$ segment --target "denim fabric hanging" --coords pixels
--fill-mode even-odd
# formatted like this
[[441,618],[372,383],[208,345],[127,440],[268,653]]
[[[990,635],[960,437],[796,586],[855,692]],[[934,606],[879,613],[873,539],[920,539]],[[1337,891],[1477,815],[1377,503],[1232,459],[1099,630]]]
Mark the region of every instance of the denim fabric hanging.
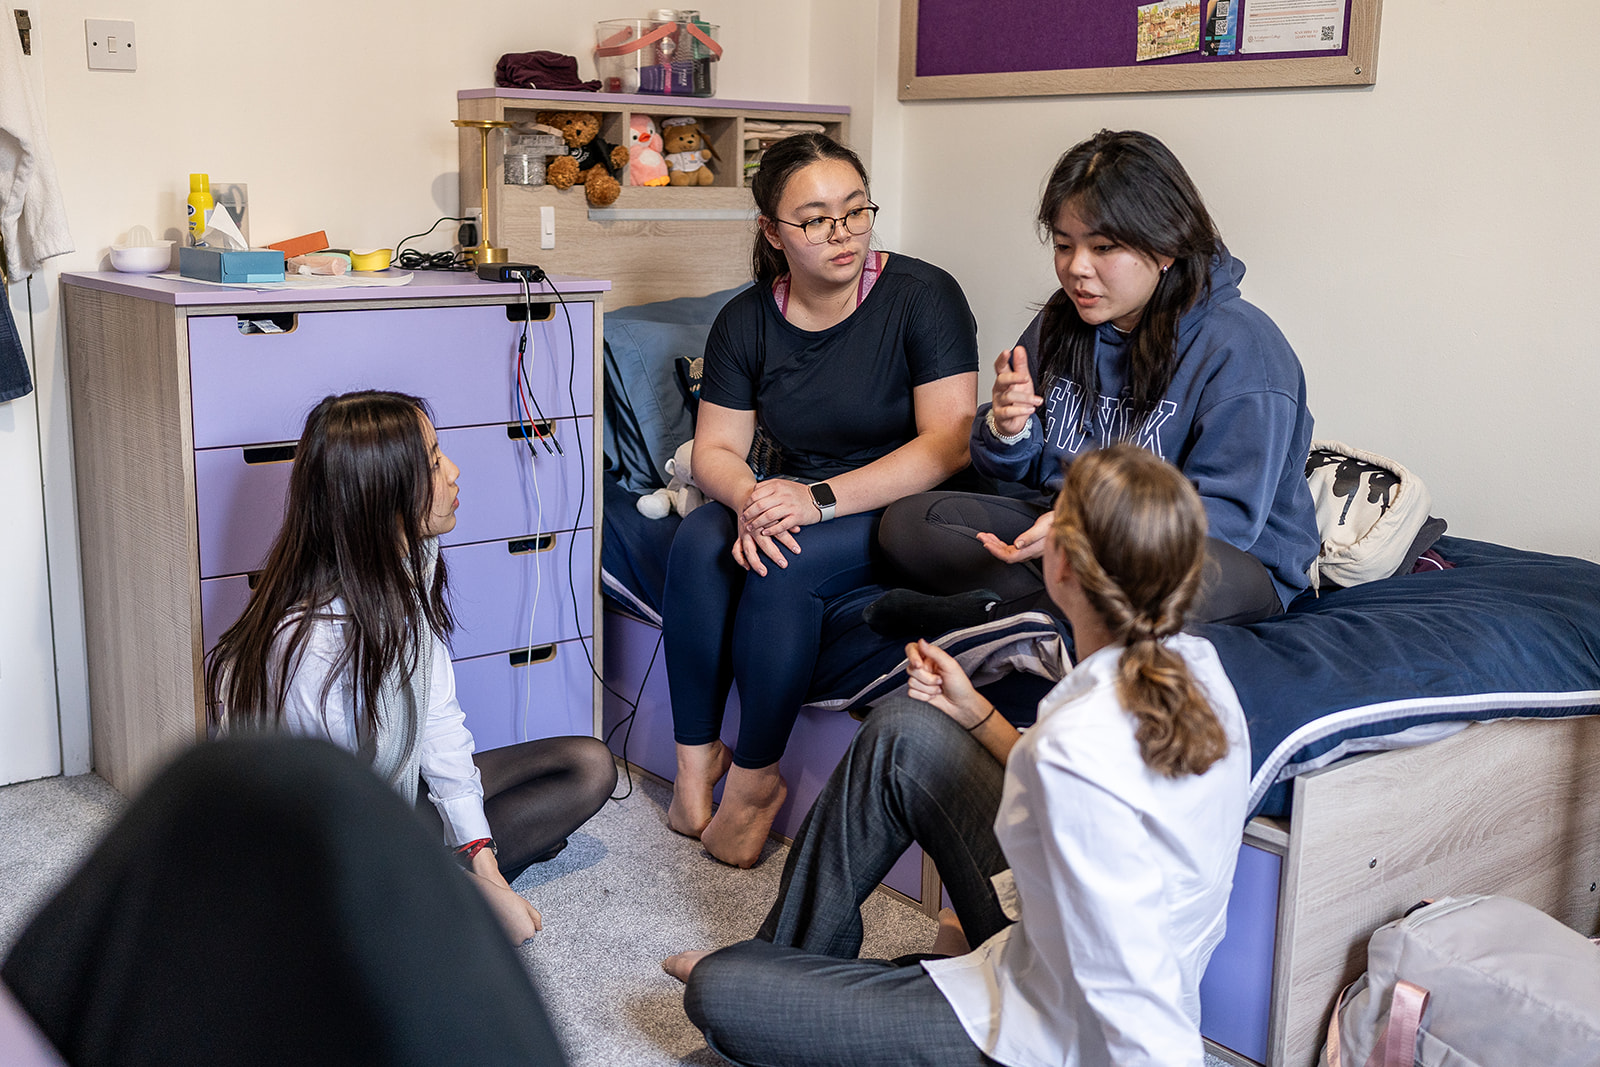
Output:
[[33,387],[26,358],[10,307],[6,287],[0,284],[0,403],[23,397],[32,391]]

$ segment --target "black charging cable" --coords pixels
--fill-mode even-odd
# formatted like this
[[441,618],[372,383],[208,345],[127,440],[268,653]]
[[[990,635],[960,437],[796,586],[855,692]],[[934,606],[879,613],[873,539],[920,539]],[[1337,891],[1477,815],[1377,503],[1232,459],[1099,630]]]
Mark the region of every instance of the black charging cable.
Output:
[[426,230],[406,237],[395,244],[392,260],[394,266],[407,270],[431,270],[466,271],[474,269],[472,259],[462,253],[451,251],[427,253],[403,248],[406,242],[430,235],[442,223],[450,221],[466,224],[477,224],[478,220],[472,217],[447,217],[440,218]]

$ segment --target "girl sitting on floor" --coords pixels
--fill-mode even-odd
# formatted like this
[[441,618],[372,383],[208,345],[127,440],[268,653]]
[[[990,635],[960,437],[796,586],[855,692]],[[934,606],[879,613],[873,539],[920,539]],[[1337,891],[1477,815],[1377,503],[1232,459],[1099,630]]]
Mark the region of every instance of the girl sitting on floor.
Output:
[[[1054,510],[1042,568],[1050,594],[1071,625],[1081,662],[1040,702],[1037,725],[1020,735],[973,687],[952,658],[926,641],[908,646],[912,698],[875,707],[799,831],[784,870],[778,900],[756,938],[713,953],[687,952],[666,961],[667,970],[686,981],[685,1008],[714,1051],[740,1064],[968,1064],[1202,1067],[1198,981],[1225,928],[1225,913],[1246,808],[1250,760],[1244,713],[1210,643],[1179,632],[1200,581],[1207,519],[1196,491],[1176,469],[1136,446],[1119,445],[1082,456],[1070,467]],[[863,936],[859,906],[913,841],[935,861],[954,906],[933,949],[950,956],[907,964],[855,959]]]
[[524,941],[542,926],[540,913],[508,886],[527,866],[560,852],[568,836],[599,810],[615,786],[616,767],[605,745],[592,737],[552,737],[477,753],[456,695],[453,666],[444,640],[453,629],[438,538],[456,527],[458,469],[442,452],[424,400],[389,392],[367,391],[324,398],[309,415],[295,455],[284,521],[244,614],[220,639],[207,661],[207,709],[216,730],[275,729],[327,739],[362,756],[406,800],[416,803],[420,788],[432,805],[417,808],[440,831],[515,941]]

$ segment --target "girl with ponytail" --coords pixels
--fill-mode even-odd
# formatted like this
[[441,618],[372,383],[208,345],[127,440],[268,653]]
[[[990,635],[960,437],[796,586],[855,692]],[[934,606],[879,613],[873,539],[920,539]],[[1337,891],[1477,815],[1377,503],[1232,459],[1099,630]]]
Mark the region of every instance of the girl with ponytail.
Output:
[[[1101,1064],[1202,1067],[1198,984],[1221,937],[1247,803],[1250,758],[1244,713],[1211,643],[1181,631],[1206,567],[1206,512],[1193,486],[1173,467],[1137,446],[1122,444],[1079,456],[1067,472],[1045,538],[1042,571],[1050,596],[1071,625],[1079,662],[1040,703],[1036,725],[1021,733],[978,692],[952,657],[924,640],[907,646],[911,699],[877,704],[820,796],[792,846],[777,901],[756,939],[710,954],[689,951],[666,961],[668,971],[686,980],[685,1008],[715,1049],[735,1062],[778,1064]],[[913,840],[935,861],[951,899],[930,958],[919,966],[860,960],[860,904]]]
[[[876,582],[874,541],[882,509],[904,495],[939,487],[968,465],[967,438],[976,407],[978,353],[975,321],[956,280],[935,265],[873,247],[873,227],[880,208],[871,200],[866,169],[853,151],[818,132],[788,137],[767,148],[750,188],[758,212],[751,263],[755,282],[724,305],[708,335],[693,447],[694,480],[709,500],[686,517],[674,535],[665,575],[662,616],[677,765],[667,820],[672,830],[700,840],[711,857],[741,868],[758,863],[787,790],[778,765],[815,673],[827,601]],[[725,709],[734,684],[739,694],[739,725],[731,747],[722,741]],[[725,779],[720,803],[713,805],[713,790]]]
[[1080,662],[1107,644],[1123,649],[1117,657],[1116,690],[1118,699],[1137,724],[1135,735],[1143,760],[1151,769],[1171,777],[1203,773],[1227,752],[1227,738],[1178,649],[1166,640],[1178,633],[1200,585],[1204,560],[1205,514],[1196,493],[1173,468],[1132,445],[1117,445],[1083,457],[1069,472],[1053,512],[1046,568],[1052,594],[1079,609],[1080,620],[1072,623]]

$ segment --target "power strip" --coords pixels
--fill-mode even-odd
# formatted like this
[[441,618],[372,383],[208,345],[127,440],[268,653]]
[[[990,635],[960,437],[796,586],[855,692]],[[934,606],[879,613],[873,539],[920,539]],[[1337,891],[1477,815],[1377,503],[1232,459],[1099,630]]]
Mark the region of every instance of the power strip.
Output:
[[495,282],[512,282],[523,280],[535,283],[544,281],[546,276],[543,268],[533,264],[497,263],[495,264],[480,264],[477,268],[477,274],[483,280]]

